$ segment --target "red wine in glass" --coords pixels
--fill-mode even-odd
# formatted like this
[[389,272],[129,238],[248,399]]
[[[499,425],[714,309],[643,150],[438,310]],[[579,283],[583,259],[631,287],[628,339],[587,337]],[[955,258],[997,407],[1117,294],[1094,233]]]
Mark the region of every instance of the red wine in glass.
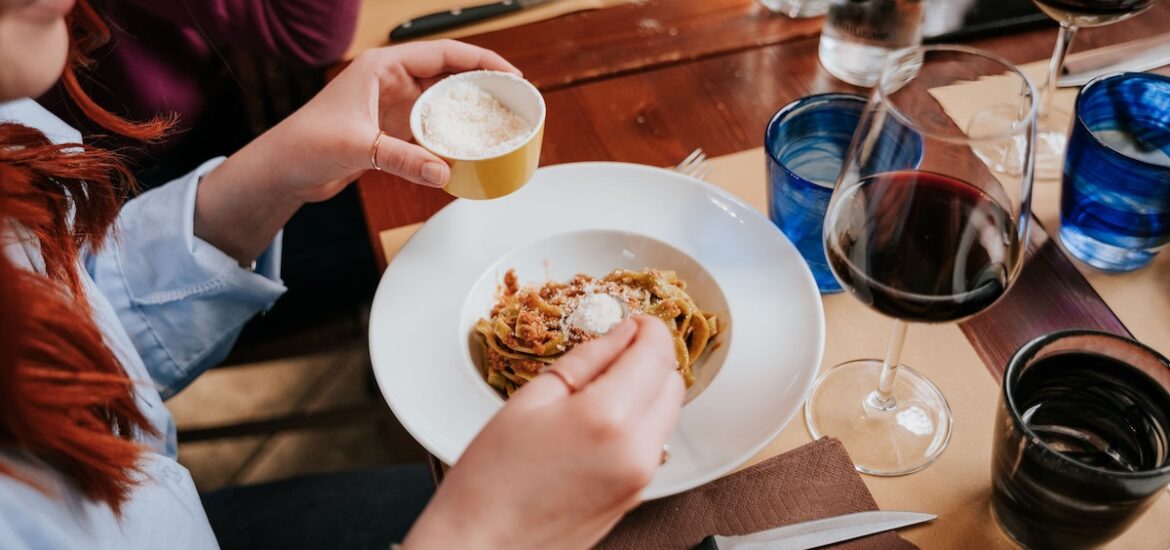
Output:
[[828,242],[825,253],[841,283],[858,299],[877,311],[904,321],[943,322],[964,318],[987,308],[1005,292],[1015,267],[1017,240],[1013,215],[978,187],[947,176],[930,172],[907,170],[876,174],[860,182],[840,197],[850,203],[835,211],[838,215],[826,222]]
[[[824,371],[813,386],[805,405],[805,420],[813,439],[828,435],[842,440],[859,472],[884,476],[908,475],[926,468],[942,454],[952,436],[953,416],[943,393],[926,375],[900,362],[909,322],[941,323],[975,315],[1005,294],[1021,265],[1029,227],[1037,101],[1034,85],[1019,69],[995,55],[963,46],[934,45],[904,50],[892,55],[856,131],[825,215],[823,241],[827,260],[841,285],[871,310],[892,318],[890,337],[882,359],[866,358],[844,362]],[[975,113],[994,111],[999,120],[995,125],[968,132],[932,95],[935,88],[994,76],[995,89],[969,97],[967,106]],[[1001,173],[982,158],[983,145],[1007,142],[1019,145],[996,157],[1019,170]],[[913,144],[918,162],[912,165],[888,162]],[[912,140],[887,135],[892,127]]]

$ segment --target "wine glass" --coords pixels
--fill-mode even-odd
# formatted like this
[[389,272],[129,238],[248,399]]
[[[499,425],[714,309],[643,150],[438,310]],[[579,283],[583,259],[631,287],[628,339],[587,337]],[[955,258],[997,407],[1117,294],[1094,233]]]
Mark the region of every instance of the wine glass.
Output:
[[[804,412],[812,437],[831,436],[842,440],[859,472],[893,477],[924,469],[940,455],[950,439],[952,419],[947,401],[938,388],[922,374],[898,363],[908,322],[944,323],[961,319],[983,311],[1005,293],[1018,272],[1027,246],[1037,105],[1034,87],[1021,71],[999,57],[963,46],[929,46],[904,50],[892,55],[859,123],[829,204],[824,224],[824,246],[832,271],[843,287],[869,307],[894,319],[894,329],[884,360],[869,359],[846,362],[823,373],[814,385]],[[981,123],[979,133],[970,132],[967,121],[953,120],[931,90],[998,74],[993,87],[971,99],[971,113],[994,107],[1019,115],[997,128]],[[1019,175],[991,170],[976,152],[985,145],[1003,146],[1017,142]],[[920,161],[910,169],[892,162],[905,147],[920,147]]]
[[1063,66],[1065,58],[1069,51],[1078,28],[1101,26],[1133,17],[1154,5],[1158,0],[1033,0],[1034,4],[1042,11],[1061,25],[1044,84],[1041,87],[1039,106],[1037,153],[1036,165],[1037,177],[1051,179],[1059,177],[1062,169],[1061,159],[1067,142],[1067,129],[1068,114],[1054,109],[1051,104]]

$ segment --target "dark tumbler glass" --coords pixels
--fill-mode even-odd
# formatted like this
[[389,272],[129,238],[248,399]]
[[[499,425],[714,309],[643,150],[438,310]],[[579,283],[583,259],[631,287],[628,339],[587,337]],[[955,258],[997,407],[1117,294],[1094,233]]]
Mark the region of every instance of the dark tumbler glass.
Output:
[[1133,340],[1108,333],[1078,330],[1054,333],[1039,338],[1022,347],[1010,361],[1005,373],[994,438],[992,505],[1001,528],[1026,548],[1090,548],[1102,545],[1122,533],[1154,501],[1154,497],[1170,483],[1170,362],[1159,353]]

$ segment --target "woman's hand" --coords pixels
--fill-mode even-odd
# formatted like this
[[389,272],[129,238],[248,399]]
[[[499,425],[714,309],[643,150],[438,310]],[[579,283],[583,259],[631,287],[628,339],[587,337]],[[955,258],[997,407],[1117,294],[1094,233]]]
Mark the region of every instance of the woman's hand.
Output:
[[623,322],[602,338],[576,347],[554,365],[582,388],[575,394],[553,373],[541,374],[517,391],[475,439],[451,471],[405,541],[404,548],[588,548],[600,540],[624,514],[640,502],[640,494],[660,466],[663,448],[676,422],[683,401],[684,384],[677,372],[672,338],[661,320],[644,316]]
[[[450,39],[367,50],[360,55],[307,104],[283,123],[291,135],[330,150],[327,158],[334,160],[335,165],[321,165],[316,173],[306,174],[295,190],[305,202],[312,202],[329,198],[360,173],[371,168],[371,147],[379,131],[386,132],[376,152],[378,164],[383,170],[420,184],[437,187],[445,186],[449,177],[449,169],[446,163],[420,146],[410,143],[409,114],[418,96],[437,81],[454,73],[483,69],[509,72],[520,75],[518,70],[494,52]],[[306,154],[320,154],[311,147]],[[322,186],[322,181],[335,184]]]
[[363,172],[371,168],[371,148],[380,131],[385,133],[376,152],[379,168],[417,183],[441,188],[449,179],[449,167],[439,158],[410,142],[409,113],[419,94],[440,79],[453,73],[483,69],[520,73],[504,59],[489,50],[450,40],[439,40],[369,50],[360,55],[307,104],[235,154],[202,179],[197,196],[195,234],[247,265],[268,246],[275,234],[302,204],[330,199]]

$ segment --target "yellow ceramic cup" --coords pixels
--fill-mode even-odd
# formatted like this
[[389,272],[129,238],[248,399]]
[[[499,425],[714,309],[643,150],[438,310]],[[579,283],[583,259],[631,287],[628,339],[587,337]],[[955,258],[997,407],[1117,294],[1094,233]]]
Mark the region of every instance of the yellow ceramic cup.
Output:
[[[512,74],[494,71],[473,71],[453,75],[433,85],[416,100],[410,116],[411,129],[416,142],[447,162],[451,168],[451,179],[444,190],[457,197],[472,199],[493,199],[512,193],[529,181],[537,168],[542,144],[546,107],[540,92],[529,82]],[[532,124],[532,129],[509,150],[480,157],[460,157],[449,154],[428,141],[423,129],[422,108],[446,86],[461,80],[471,81],[498,99],[502,104]]]

